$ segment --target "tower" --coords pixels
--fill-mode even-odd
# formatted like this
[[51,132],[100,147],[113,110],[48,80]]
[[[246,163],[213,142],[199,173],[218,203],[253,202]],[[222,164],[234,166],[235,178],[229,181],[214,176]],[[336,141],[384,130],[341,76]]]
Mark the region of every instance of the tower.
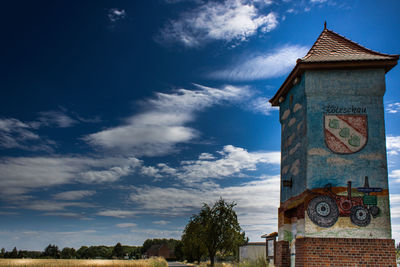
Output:
[[279,106],[281,129],[281,189],[278,222],[278,237],[275,262],[277,266],[342,266],[346,263],[350,266],[395,266],[395,254],[394,241],[391,237],[391,229],[386,150],[383,98],[385,91],[385,74],[398,63],[399,56],[379,53],[366,48],[330,30],[326,26],[306,56],[297,60],[296,65],[277,92],[270,101],[273,106]]

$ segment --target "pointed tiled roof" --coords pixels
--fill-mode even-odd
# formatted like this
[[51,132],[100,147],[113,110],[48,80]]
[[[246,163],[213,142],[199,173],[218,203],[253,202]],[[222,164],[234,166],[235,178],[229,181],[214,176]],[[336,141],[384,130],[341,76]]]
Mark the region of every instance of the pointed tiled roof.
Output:
[[269,101],[274,106],[278,106],[281,100],[288,92],[298,80],[297,78],[306,70],[337,69],[346,69],[350,68],[354,69],[371,68],[383,68],[387,72],[396,65],[400,55],[392,55],[380,53],[366,48],[330,30],[325,27],[324,29],[314,44],[306,55],[302,58],[297,60],[296,65],[277,92]]
[[366,48],[330,30],[325,28],[316,41],[305,57],[300,60],[303,62],[316,62],[339,61],[346,61],[369,60],[385,60],[398,59],[398,55],[390,55],[377,52]]

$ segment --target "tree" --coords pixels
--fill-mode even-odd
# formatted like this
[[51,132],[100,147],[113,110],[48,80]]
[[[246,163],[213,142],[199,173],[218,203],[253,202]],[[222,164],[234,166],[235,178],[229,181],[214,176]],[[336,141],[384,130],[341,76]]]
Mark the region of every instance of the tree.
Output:
[[58,246],[49,244],[45,249],[43,253],[44,258],[45,257],[57,259],[60,257],[60,252],[58,248]]
[[17,258],[18,256],[18,252],[16,247],[15,246],[10,254],[10,258]]
[[198,221],[200,226],[197,232],[200,239],[206,248],[211,262],[211,266],[214,266],[216,252],[219,252],[223,254],[231,253],[235,253],[239,246],[245,244],[247,241],[245,234],[242,230],[237,219],[236,212],[232,209],[237,205],[234,202],[230,203],[226,202],[221,197],[211,208],[208,204],[204,204],[199,214],[194,216],[192,220]]
[[6,249],[2,248],[0,254],[0,258],[4,258],[5,256],[5,250]]
[[114,247],[112,254],[112,256],[114,256],[118,258],[122,258],[124,256],[123,253],[123,248],[121,244],[122,243],[117,243]]
[[62,259],[71,259],[76,258],[76,252],[74,248],[64,247],[62,250],[60,255]]
[[204,255],[208,252],[201,238],[202,236],[201,232],[203,228],[202,227],[199,216],[193,216],[188,223],[185,228],[182,237],[183,248],[182,249],[184,254],[189,262],[193,262],[193,261],[197,260],[199,264],[202,257]]

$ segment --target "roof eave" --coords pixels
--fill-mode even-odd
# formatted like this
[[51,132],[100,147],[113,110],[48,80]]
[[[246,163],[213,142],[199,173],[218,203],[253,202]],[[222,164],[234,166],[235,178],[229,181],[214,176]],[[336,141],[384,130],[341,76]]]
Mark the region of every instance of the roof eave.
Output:
[[296,65],[280,87],[277,92],[269,101],[272,106],[279,106],[281,97],[285,97],[285,96],[290,90],[293,86],[293,82],[295,78],[299,76],[306,70],[316,70],[339,69],[354,69],[377,68],[384,68],[386,73],[392,69],[397,63],[399,56],[395,55],[393,59],[383,60],[370,60],[356,61],[358,60],[350,61],[323,61],[319,62],[317,61],[309,62],[298,60]]

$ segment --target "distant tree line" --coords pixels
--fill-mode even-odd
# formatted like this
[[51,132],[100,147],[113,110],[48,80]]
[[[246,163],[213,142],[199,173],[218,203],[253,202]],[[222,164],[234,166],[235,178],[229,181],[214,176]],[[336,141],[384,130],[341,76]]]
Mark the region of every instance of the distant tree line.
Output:
[[[234,202],[230,203],[221,198],[211,206],[205,203],[199,213],[192,216],[189,221],[184,230],[181,240],[169,239],[147,239],[142,246],[129,246],[118,243],[114,246],[83,246],[76,250],[73,248],[66,247],[61,250],[56,245],[50,244],[42,251],[33,251],[17,250],[16,246],[12,251],[6,251],[3,247],[0,252],[0,258],[43,258],[66,259],[121,259],[127,257],[131,259],[140,259],[153,245],[166,245],[173,254],[176,260],[186,260],[190,262],[199,261],[209,259],[213,267],[216,259],[221,260],[238,260],[238,246],[245,245],[248,241],[239,224],[236,213],[233,209],[236,205]],[[399,251],[399,245],[396,250]]]
[[0,251],[0,258],[26,258],[59,259],[93,259],[97,258],[108,259],[120,259],[126,256],[132,259],[137,259],[141,258],[142,254],[142,246],[128,246],[118,243],[114,246],[83,246],[76,250],[74,248],[66,247],[60,250],[57,245],[50,244],[42,251],[37,251],[17,250],[16,246],[12,251],[6,251],[3,247]]

